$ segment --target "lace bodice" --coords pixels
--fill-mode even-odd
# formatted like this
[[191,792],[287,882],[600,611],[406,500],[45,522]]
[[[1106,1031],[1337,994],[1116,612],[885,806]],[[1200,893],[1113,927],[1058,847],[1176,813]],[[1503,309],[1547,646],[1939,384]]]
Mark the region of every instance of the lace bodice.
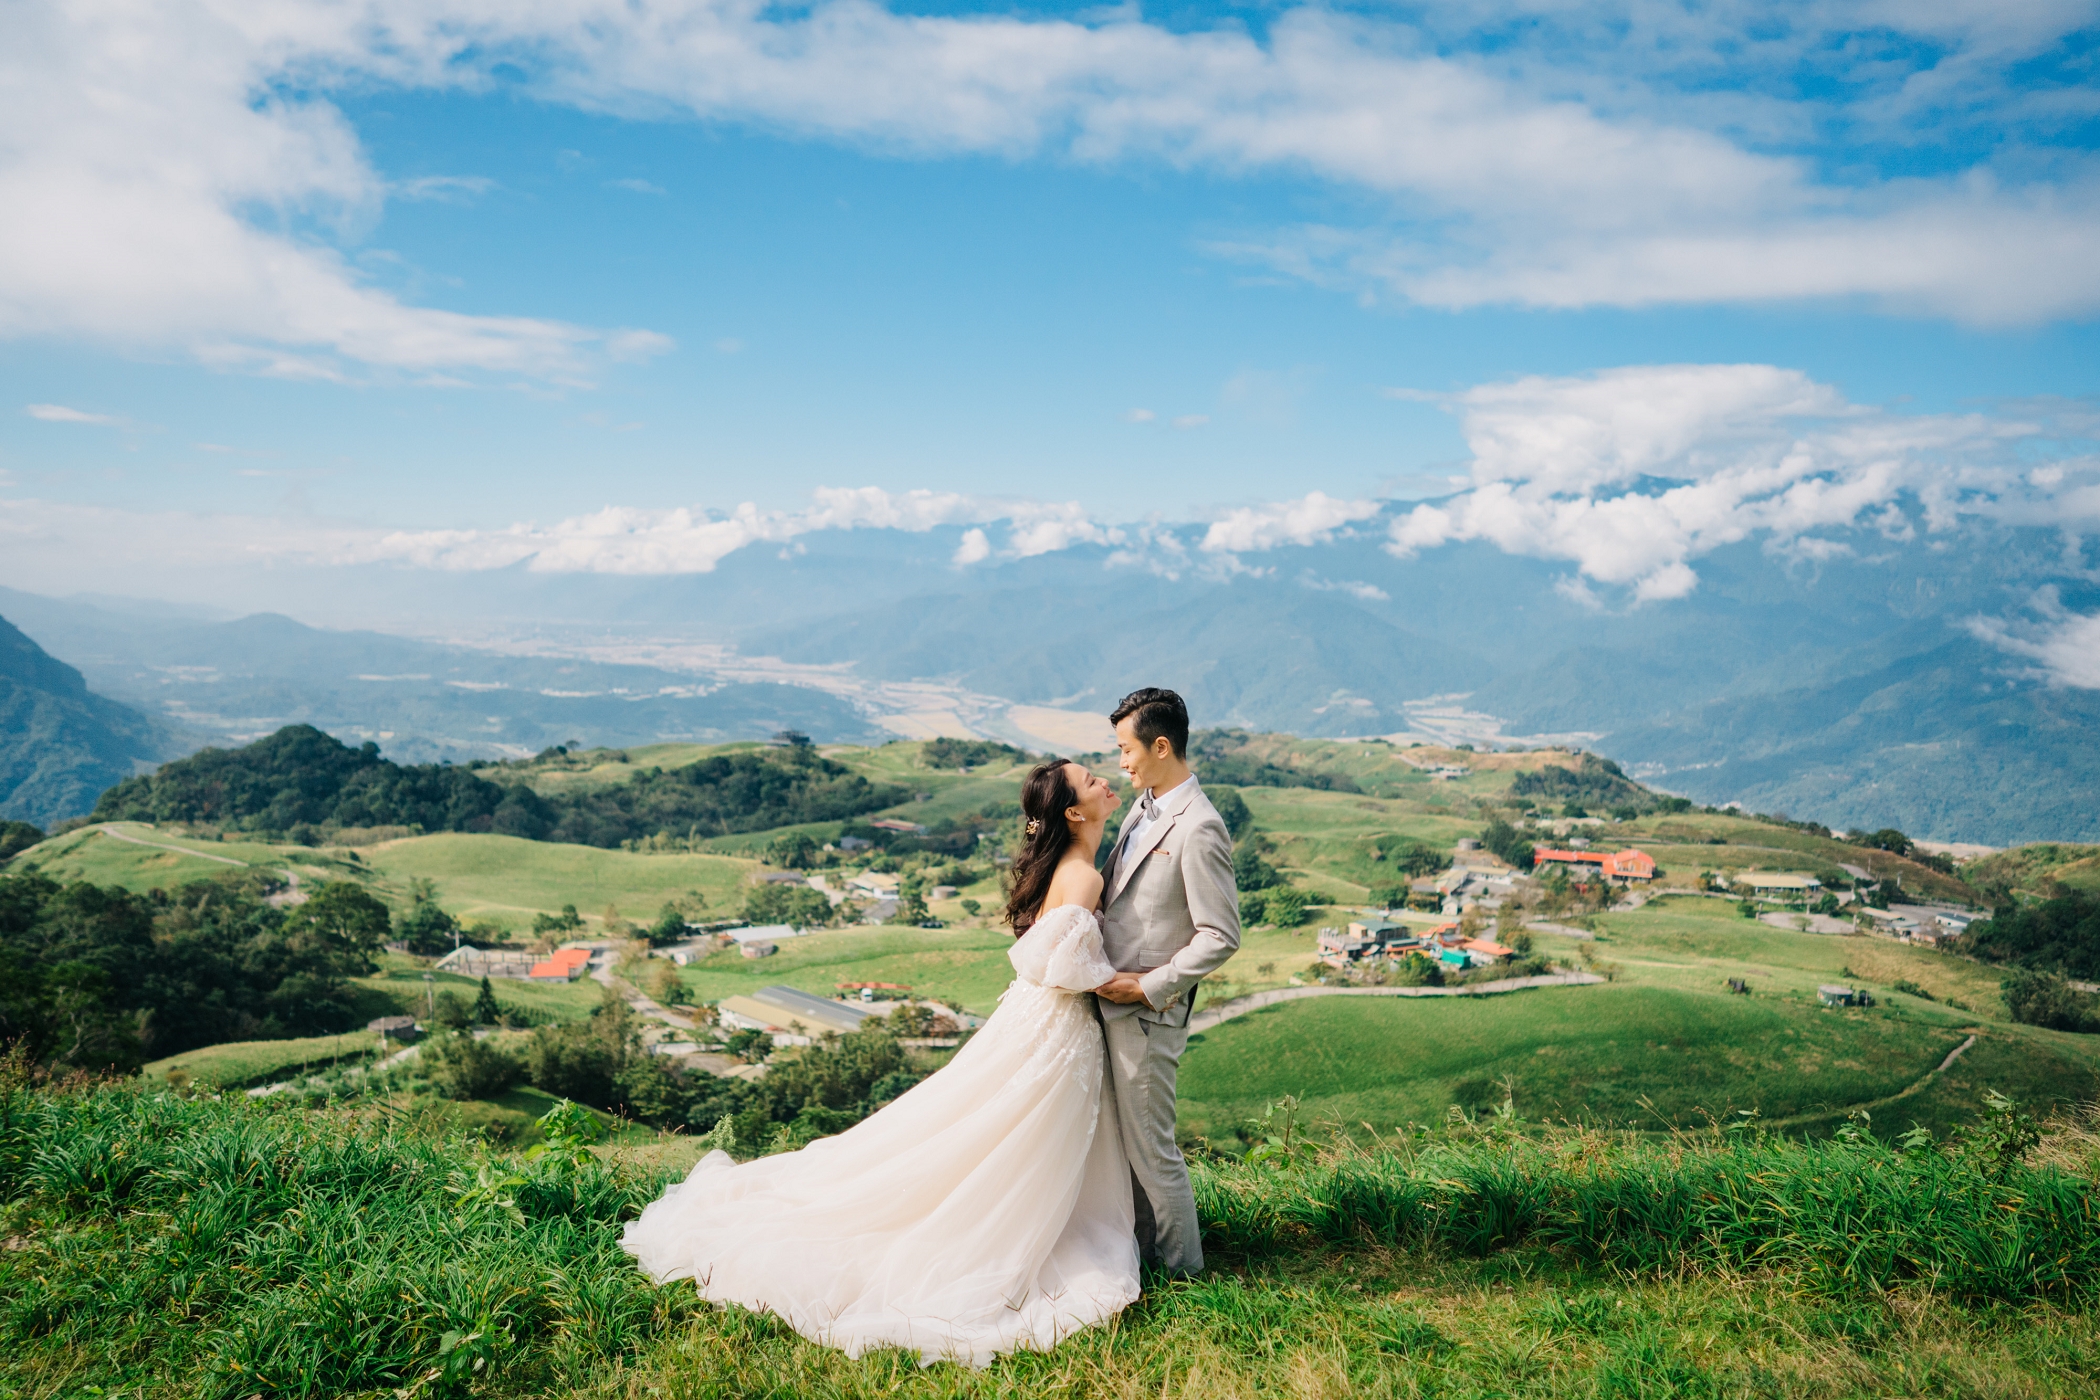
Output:
[[1117,975],[1105,957],[1098,923],[1092,912],[1077,905],[1061,905],[1046,911],[1009,950],[1009,957],[1021,981],[1072,992],[1090,991]]

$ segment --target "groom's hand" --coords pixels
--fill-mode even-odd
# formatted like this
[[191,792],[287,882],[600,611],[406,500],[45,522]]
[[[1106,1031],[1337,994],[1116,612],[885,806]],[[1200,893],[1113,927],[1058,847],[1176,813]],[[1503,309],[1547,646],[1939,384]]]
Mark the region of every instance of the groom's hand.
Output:
[[1096,994],[1112,1002],[1120,1004],[1132,1004],[1143,1000],[1139,974],[1127,972],[1121,972],[1094,990]]

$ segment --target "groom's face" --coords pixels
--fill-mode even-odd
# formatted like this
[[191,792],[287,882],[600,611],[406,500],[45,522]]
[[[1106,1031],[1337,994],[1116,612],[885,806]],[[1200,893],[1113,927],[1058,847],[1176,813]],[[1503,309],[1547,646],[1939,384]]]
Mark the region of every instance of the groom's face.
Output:
[[1171,754],[1171,747],[1165,738],[1159,738],[1149,747],[1138,738],[1135,727],[1135,716],[1127,716],[1115,726],[1119,755],[1119,766],[1130,778],[1134,787],[1140,790],[1154,787],[1166,760]]

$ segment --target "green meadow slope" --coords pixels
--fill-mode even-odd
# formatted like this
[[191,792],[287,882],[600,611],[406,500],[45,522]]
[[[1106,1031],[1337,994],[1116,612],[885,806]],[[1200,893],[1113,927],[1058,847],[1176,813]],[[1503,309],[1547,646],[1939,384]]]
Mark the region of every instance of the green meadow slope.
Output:
[[[2088,1039],[2008,1023],[1993,969],[1876,939],[1800,934],[1741,919],[1729,901],[1682,896],[1592,918],[1604,937],[1591,944],[1540,934],[1538,952],[1573,965],[1586,954],[1608,964],[1612,983],[1484,999],[1311,999],[1227,1023],[1194,1040],[1184,1067],[1183,1130],[1224,1144],[1272,1099],[1298,1095],[1312,1119],[1389,1129],[1499,1102],[1506,1086],[1526,1115],[1652,1129],[1745,1109],[1819,1133],[1863,1103],[1881,1125],[1954,1122],[1987,1086],[2033,1101],[2075,1101],[2100,1091]],[[644,922],[666,901],[700,895],[709,910],[735,914],[780,830],[716,838],[689,849],[611,850],[470,833],[400,837],[350,849],[216,839],[182,828],[116,823],[73,831],[35,846],[11,867],[142,890],[249,870],[287,881],[355,880],[401,910],[414,882],[429,881],[444,909],[489,933],[524,936],[536,915],[576,905],[592,934],[608,911]],[[1241,953],[1205,992],[1210,1003],[1311,972],[1316,931],[1404,878],[1393,856],[1416,842],[1440,850],[1527,805],[1511,794],[1518,775],[1581,765],[1569,751],[1503,754],[1237,735],[1226,773],[1259,776],[1267,785],[1240,788],[1271,862],[1325,908],[1298,928],[1251,927]],[[987,1014],[1010,976],[996,878],[983,860],[975,883],[933,907],[945,929],[850,927],[783,943],[777,956],[755,962],[725,950],[681,970],[687,991],[706,1002],[778,982],[829,995],[842,982],[889,982]],[[1692,885],[1703,871],[1864,869],[1899,877],[1905,888],[1980,903],[1979,891],[1915,861],[1736,813],[1653,811],[1584,828],[1595,845],[1639,844],[1662,863],[1665,884]],[[824,750],[864,778],[911,793],[892,813],[937,829],[1007,830],[1024,764],[1000,762],[965,772],[928,765],[922,743]],[[510,778],[546,791],[620,785],[639,773],[752,746],[665,746],[558,755],[511,767]],[[474,987],[392,955],[359,985],[371,1014],[424,1010],[432,992]],[[1978,868],[2023,888],[2080,880],[2093,848],[2051,847],[2010,853]],[[536,1019],[569,1020],[590,1014],[601,988],[506,986],[502,994]],[[1814,1004],[1814,986],[1835,979],[1877,989],[1880,1006],[1829,1012]],[[1944,1075],[1934,1068],[1973,1033],[1979,1038]],[[831,841],[842,823],[791,828]],[[1749,998],[1724,992],[1731,976],[1751,983]],[[1890,991],[1898,981],[1924,989],[1932,1001]]]

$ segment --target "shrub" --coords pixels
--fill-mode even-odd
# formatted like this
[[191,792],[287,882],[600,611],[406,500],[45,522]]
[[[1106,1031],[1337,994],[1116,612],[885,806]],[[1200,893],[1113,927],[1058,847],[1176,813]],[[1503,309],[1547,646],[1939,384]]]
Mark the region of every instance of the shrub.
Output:
[[1304,892],[1287,886],[1275,888],[1264,893],[1264,909],[1267,921],[1280,928],[1295,928],[1304,922],[1309,900]]
[[1268,905],[1266,893],[1261,890],[1243,890],[1239,896],[1239,915],[1243,927],[1252,927],[1268,921]]
[[487,1099],[502,1093],[516,1083],[522,1071],[517,1059],[490,1040],[456,1032],[432,1037],[424,1046],[418,1056],[441,1095],[454,1100]]
[[2002,987],[2009,1013],[2014,1021],[2048,1028],[2078,1032],[2090,1032],[2100,1028],[2100,1017],[2096,1017],[2094,998],[2070,986],[2066,979],[2054,973],[2022,969],[2008,977]]
[[754,924],[784,924],[797,928],[821,927],[831,923],[834,910],[824,894],[807,886],[786,884],[764,884],[751,889],[745,896],[744,917]]

